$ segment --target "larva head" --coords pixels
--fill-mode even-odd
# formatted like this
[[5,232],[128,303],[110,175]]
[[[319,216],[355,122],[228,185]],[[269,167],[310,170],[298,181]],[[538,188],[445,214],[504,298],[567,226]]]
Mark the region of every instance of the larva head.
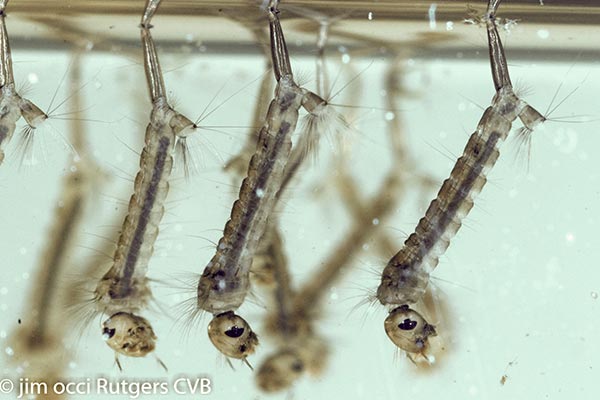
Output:
[[249,355],[253,354],[258,343],[257,335],[253,332],[249,324],[241,317],[230,311],[215,316],[208,326],[208,334],[209,338],[215,347],[222,353],[228,357],[239,359],[244,359]]
[[267,358],[258,370],[256,377],[256,382],[260,389],[266,392],[275,392],[289,389],[293,384],[304,372],[306,368],[305,364],[297,352],[292,349],[285,349]]
[[386,319],[384,325],[386,333],[393,343],[401,349],[409,353],[418,354],[424,354],[429,346],[428,337],[437,335],[434,326],[429,324],[420,314],[413,310],[407,305],[403,305],[392,310]]
[[145,318],[129,313],[123,312],[119,312],[114,314],[103,323],[102,331],[103,337],[109,347],[111,347],[117,353],[132,357],[142,357],[153,351],[155,348],[157,338],[149,322]]
[[41,123],[45,121],[48,117],[48,115],[32,102],[26,99],[21,99],[19,106],[21,110],[21,114],[31,128],[35,128],[39,127]]

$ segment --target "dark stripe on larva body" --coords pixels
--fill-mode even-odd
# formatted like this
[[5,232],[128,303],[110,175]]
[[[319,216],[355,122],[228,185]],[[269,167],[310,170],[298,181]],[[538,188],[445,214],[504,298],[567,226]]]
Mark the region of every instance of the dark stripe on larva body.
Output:
[[510,129],[510,122],[491,107],[486,110],[479,123],[477,131],[471,135],[462,155],[457,161],[448,179],[445,180],[436,197],[431,203],[425,215],[419,222],[414,233],[409,236],[401,250],[391,259],[383,272],[381,284],[378,290],[378,298],[384,304],[398,304],[415,303],[423,294],[428,282],[429,273],[437,264],[439,256],[444,252],[461,225],[463,219],[473,207],[473,199],[486,183],[486,173],[495,163],[499,155],[497,148],[500,141],[504,139]]
[[[423,231],[423,236],[419,242],[418,249],[414,256],[415,262],[420,262],[440,239],[452,221],[459,223],[463,216],[457,218],[457,211],[466,204],[466,209],[464,213],[466,215],[472,206],[472,189],[478,180],[482,187],[485,182],[485,178],[482,174],[482,170],[494,151],[500,135],[496,132],[492,132],[487,142],[482,142],[480,137],[476,133],[471,136],[476,142],[477,147],[480,143],[483,147],[483,151],[477,159],[473,167],[469,168],[467,160],[472,156],[468,154],[461,157],[457,162],[450,176],[444,183],[439,191],[437,199],[432,202],[425,216],[419,223],[417,231]],[[426,229],[419,229],[421,225],[426,226]],[[465,153],[472,150],[467,147]],[[459,176],[465,173],[466,168],[466,177]]]
[[[255,187],[260,188],[265,188],[274,166],[271,161],[280,150],[284,144],[285,138],[290,132],[290,124],[283,121],[273,141],[273,145],[267,154],[263,165],[267,164],[267,168],[260,168],[261,173],[257,176]],[[258,195],[257,190],[249,190],[248,192],[246,208],[247,212],[244,217],[244,221],[251,221],[255,218],[256,214],[259,209],[258,206],[261,196]],[[241,223],[239,228],[236,232],[235,239],[232,244],[232,247],[236,248],[243,245],[246,240],[250,227],[251,223]],[[232,259],[232,263],[237,263],[237,259]]]
[[119,291],[114,298],[118,298],[127,297],[131,289],[131,282],[139,256],[141,247],[144,241],[144,237],[152,214],[155,210],[156,199],[160,183],[164,174],[166,161],[170,150],[171,139],[164,136],[159,139],[158,148],[152,172],[150,181],[143,195],[143,199],[141,203],[141,209],[133,236],[127,252],[122,275],[122,280],[119,286]]
[[274,206],[277,193],[280,189],[288,157],[291,150],[291,135],[295,128],[303,94],[291,81],[285,82],[279,82],[276,96],[269,106],[266,123],[259,134],[256,152],[251,158],[246,178],[242,182],[238,198],[233,205],[230,217],[224,228],[223,236],[217,246],[217,251],[205,269],[198,285],[198,303],[200,308],[215,313],[229,311],[238,307],[243,302],[249,283],[248,277],[253,255],[257,249],[259,238],[263,235],[269,214]]

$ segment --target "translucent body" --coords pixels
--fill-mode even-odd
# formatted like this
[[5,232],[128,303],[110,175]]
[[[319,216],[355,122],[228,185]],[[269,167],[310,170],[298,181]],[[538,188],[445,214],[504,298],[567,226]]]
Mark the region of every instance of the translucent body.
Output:
[[[420,301],[424,294],[428,284],[430,274],[437,265],[439,258],[445,251],[474,204],[474,198],[482,189],[486,182],[486,176],[499,157],[499,147],[508,135],[514,121],[519,117],[527,130],[531,131],[545,119],[541,114],[517,97],[512,88],[502,45],[496,27],[495,14],[500,1],[489,1],[486,17],[491,67],[496,93],[489,107],[485,110],[477,126],[451,172],[415,229],[398,253],[390,259],[381,276],[381,282],[377,290],[377,297],[381,304],[389,306],[414,304]],[[415,353],[415,349],[427,349],[426,336],[415,330],[404,330],[398,325],[386,322],[385,329],[394,343],[409,353]],[[391,313],[386,321],[397,321]],[[401,308],[395,308],[392,313],[396,312]]]
[[164,204],[169,188],[169,183],[173,162],[173,152],[178,138],[187,135],[189,130],[195,128],[194,123],[174,110],[167,102],[163,79],[154,43],[149,30],[151,17],[155,12],[159,2],[148,0],[141,29],[141,35],[147,82],[153,106],[145,135],[145,144],[140,157],[140,169],[135,178],[133,194],[129,202],[128,212],[122,227],[111,267],[98,283],[95,292],[95,299],[98,311],[111,315],[103,324],[103,334],[107,339],[107,344],[118,353],[128,356],[141,357],[154,350],[156,337],[148,321],[136,314],[145,309],[151,297],[151,293],[146,276],[148,264],[152,255],[161,220],[164,214]]

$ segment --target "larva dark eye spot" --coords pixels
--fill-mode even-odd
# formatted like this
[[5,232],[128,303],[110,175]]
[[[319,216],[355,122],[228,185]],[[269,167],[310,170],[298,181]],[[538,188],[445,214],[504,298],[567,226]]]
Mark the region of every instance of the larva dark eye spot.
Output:
[[102,332],[102,334],[105,338],[109,339],[113,337],[115,334],[116,330],[105,327]]
[[241,336],[244,332],[244,328],[234,326],[224,332],[226,336],[233,338],[237,338]]
[[408,318],[407,317],[404,321],[399,324],[398,323],[398,328],[405,331],[412,330],[418,325],[417,321],[412,320]]

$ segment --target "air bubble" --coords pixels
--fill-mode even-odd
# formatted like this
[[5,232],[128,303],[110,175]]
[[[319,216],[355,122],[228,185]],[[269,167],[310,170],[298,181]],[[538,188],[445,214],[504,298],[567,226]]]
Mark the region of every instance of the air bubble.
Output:
[[568,232],[565,236],[566,241],[570,243],[573,243],[575,240],[575,236],[572,232]]
[[549,31],[545,29],[539,29],[537,32],[537,36],[541,39],[548,39],[550,35]]
[[32,84],[36,84],[39,82],[39,78],[37,74],[33,73],[29,73],[27,78],[29,83]]

